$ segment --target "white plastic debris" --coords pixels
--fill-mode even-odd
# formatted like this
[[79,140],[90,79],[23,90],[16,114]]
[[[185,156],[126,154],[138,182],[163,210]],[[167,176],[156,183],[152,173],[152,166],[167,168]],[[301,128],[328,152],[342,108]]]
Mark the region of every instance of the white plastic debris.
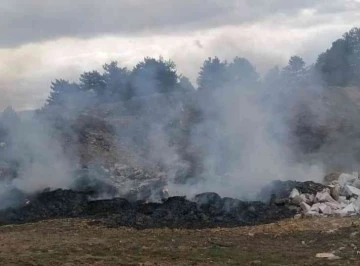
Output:
[[352,202],[352,203],[354,207],[358,214],[359,212],[360,214],[360,199],[355,200],[357,201]]
[[338,182],[341,187],[345,186],[347,184],[352,183],[355,179],[356,181],[356,177],[354,177],[354,175],[343,173],[339,176]]
[[340,188],[341,188],[339,184],[337,183],[334,184],[329,186],[330,188],[330,194],[333,199],[337,201],[339,200],[340,194]]
[[346,184],[344,187],[344,191],[346,192],[348,196],[352,196],[357,195],[355,196],[360,196],[360,189],[357,188],[353,186]]
[[306,214],[305,212],[305,216],[320,216],[320,213],[317,211],[313,211],[312,210],[308,211]]
[[301,200],[301,202],[305,202],[309,201],[306,195],[305,194],[301,194],[300,196]]
[[359,189],[360,189],[360,179],[356,179],[350,184],[353,186]]
[[332,260],[339,259],[340,259],[340,257],[335,255],[336,254],[330,253],[317,253],[316,256],[318,258],[324,258]]
[[295,218],[296,220],[301,218],[303,216],[301,214],[297,214],[294,216],[294,220]]
[[332,213],[332,208],[324,203],[321,203],[318,208],[319,208],[320,212],[326,215],[331,215]]
[[300,193],[295,187],[291,192],[289,196],[290,199],[294,199],[295,197],[300,196]]
[[311,210],[311,206],[304,202],[302,202],[301,201],[300,206],[304,213],[305,211],[305,213]]
[[315,203],[315,204],[311,206],[310,211],[319,213],[320,210],[319,205],[320,207],[320,203]]
[[346,196],[339,196],[338,202],[341,203],[349,204],[349,202],[346,198]]
[[330,194],[330,190],[327,188],[322,191],[317,193],[315,197],[315,199],[319,202],[335,202],[337,201],[333,199]]
[[346,205],[347,207],[347,203],[345,206],[337,202],[325,202],[324,204],[329,207],[333,210],[339,210],[345,207]]
[[314,203],[315,197],[313,194],[309,194],[308,199],[308,203]]
[[351,197],[349,200],[349,204],[355,202],[356,200],[356,198],[355,197]]
[[358,171],[351,174],[344,173],[339,175],[339,179],[329,183],[328,187],[316,193],[316,195],[310,194],[302,194],[296,189],[292,190],[289,197],[293,205],[299,206],[303,215],[308,216],[337,215],[345,216],[360,215],[360,180]]
[[291,199],[292,203],[298,206],[300,206],[301,202],[302,202],[306,201],[306,197],[303,195],[299,195],[295,196],[293,199],[292,197],[292,201]]
[[352,203],[348,205],[344,208],[336,212],[337,213],[341,215],[342,216],[349,216],[356,215],[357,211],[353,203]]

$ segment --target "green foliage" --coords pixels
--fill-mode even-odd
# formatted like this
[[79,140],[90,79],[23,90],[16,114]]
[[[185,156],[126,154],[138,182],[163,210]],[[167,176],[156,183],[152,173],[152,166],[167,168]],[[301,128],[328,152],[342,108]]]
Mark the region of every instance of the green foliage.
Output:
[[118,67],[118,63],[115,61],[109,62],[111,63],[103,65],[104,72],[103,77],[106,83],[107,96],[108,94],[112,100],[128,100],[132,98],[133,94],[129,85],[130,71],[126,68]]
[[89,91],[94,93],[99,96],[104,95],[106,90],[107,86],[105,79],[106,78],[97,71],[93,71],[89,72],[86,72],[80,75],[80,88],[85,91]]
[[292,56],[289,60],[289,61],[288,65],[284,68],[284,71],[290,74],[294,74],[303,72],[304,70],[305,72],[305,63],[303,59],[301,57],[297,56]]
[[337,86],[360,85],[360,28],[352,28],[349,32],[345,33],[341,39],[339,39],[332,43],[332,47],[325,52],[319,55],[315,66],[317,71],[319,72],[326,85]]
[[14,109],[10,106],[3,111],[3,112],[0,118],[0,124],[9,130],[16,128],[20,123],[22,121]]
[[60,106],[64,106],[69,103],[69,102],[72,97],[72,95],[77,93],[80,91],[80,87],[76,84],[62,79],[58,79],[51,83],[50,92],[50,94],[47,100],[47,105],[50,106],[55,105]]
[[233,61],[228,66],[227,72],[228,78],[233,84],[245,84],[243,85],[255,84],[258,80],[259,79],[259,75],[256,71],[252,64],[245,58],[235,57]]
[[199,90],[211,90],[215,89],[222,88],[237,86],[252,86],[257,84],[259,76],[255,69],[249,61],[245,58],[235,57],[231,63],[224,61],[223,62],[217,57],[213,58],[209,58],[204,62],[199,74],[197,81]]
[[179,89],[180,90],[184,92],[194,92],[195,90],[195,89],[190,80],[186,77],[182,75],[179,76],[179,81],[178,85]]
[[266,74],[264,78],[264,83],[271,88],[274,84],[275,85],[279,84],[280,78],[280,70],[278,66],[274,66],[276,67],[271,68]]
[[177,74],[174,62],[170,61],[166,61],[161,58],[157,59],[146,57],[143,61],[139,62],[132,70],[118,66],[118,62],[114,61],[103,65],[103,73],[94,70],[80,74],[79,83],[72,83],[62,79],[58,79],[51,83],[50,94],[43,109],[50,106],[65,107],[66,104],[72,105],[76,105],[76,101],[81,102],[92,97],[97,99],[91,103],[104,103],[118,101],[127,101],[134,97],[150,96],[155,93],[166,93],[173,92],[177,90],[186,91],[190,91],[194,90],[190,80],[183,76]]
[[176,89],[178,80],[175,63],[171,61],[166,61],[161,58],[157,59],[146,57],[143,61],[137,64],[132,71],[130,75],[131,88],[136,96],[144,96],[149,95],[155,93],[165,93],[172,92]]
[[210,90],[222,87],[227,81],[227,74],[226,76],[227,68],[227,62],[221,62],[219,58],[215,57],[216,58],[209,58],[204,62],[197,79],[198,88],[199,90],[203,90],[205,89]]
[[327,85],[338,86],[347,86],[351,78],[349,61],[348,59],[350,54],[345,40],[339,39],[333,43],[331,48],[324,53],[320,54],[317,60],[316,64],[316,68],[320,74],[322,78]]
[[306,68],[306,66],[305,62],[301,57],[297,56],[292,56],[289,60],[288,65],[283,68],[282,70],[280,82],[283,86],[290,88],[298,88],[300,89],[306,86],[309,82],[312,83],[315,81],[311,77],[311,73],[312,69],[310,68]]
[[[147,57],[130,70],[125,67],[120,67],[115,60],[103,66],[103,73],[96,71],[85,72],[80,76],[79,83],[73,83],[60,79],[52,82],[50,94],[47,100],[46,106],[65,106],[70,103],[75,106],[77,101],[82,101],[83,95],[75,97],[81,93],[97,98],[97,102],[127,101],[135,97],[145,97],[160,93],[184,92],[191,93],[197,91],[188,78],[177,73],[175,62],[170,60],[158,59]],[[268,72],[262,81],[264,87],[271,88],[275,86],[286,88],[300,88],[306,86],[313,81],[314,73],[319,73],[322,80],[328,85],[337,86],[360,85],[360,28],[353,28],[340,39],[333,42],[332,47],[325,52],[320,54],[314,67],[307,67],[303,59],[298,56],[292,56],[289,60],[288,65],[281,70],[277,67]],[[218,57],[210,57],[204,61],[197,79],[198,91],[211,91],[215,89],[221,89],[237,87],[246,88],[255,88],[260,84],[259,75],[254,67],[246,58],[236,57],[230,62],[220,60]]]

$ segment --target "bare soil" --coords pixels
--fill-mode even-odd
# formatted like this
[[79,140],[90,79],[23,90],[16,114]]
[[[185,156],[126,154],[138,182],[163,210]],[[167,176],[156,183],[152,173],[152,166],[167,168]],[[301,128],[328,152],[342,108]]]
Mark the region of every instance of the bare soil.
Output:
[[[348,218],[320,218],[290,219],[271,224],[258,226],[223,229],[186,230],[180,229],[160,229],[138,230],[131,228],[108,228],[94,223],[90,220],[80,219],[63,219],[43,221],[35,223],[19,225],[0,226],[0,259],[1,265],[360,265],[360,219],[356,217]],[[332,252],[340,258],[331,260],[324,258],[316,258],[316,254]]]

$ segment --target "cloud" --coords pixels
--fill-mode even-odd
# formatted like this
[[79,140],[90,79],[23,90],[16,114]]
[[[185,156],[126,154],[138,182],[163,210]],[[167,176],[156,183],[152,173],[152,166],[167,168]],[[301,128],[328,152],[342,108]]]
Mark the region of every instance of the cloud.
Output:
[[235,56],[245,57],[254,63],[259,72],[263,73],[269,68],[275,65],[284,65],[291,55],[297,54],[303,57],[307,63],[313,63],[317,55],[329,47],[332,41],[340,37],[342,33],[355,26],[354,22],[360,21],[360,2],[353,0],[290,1],[286,0],[206,0],[202,1],[186,0],[181,1],[159,0],[148,1],[142,0],[97,1],[93,0],[64,1],[26,0],[3,0],[0,9],[0,31],[2,35],[0,39],[0,110],[10,104],[19,109],[29,109],[41,106],[48,95],[50,82],[57,78],[76,80],[81,72],[94,69],[101,69],[102,64],[111,60],[118,60],[120,65],[131,67],[145,56],[172,58],[177,64],[179,72],[195,80],[202,62],[209,56],[216,56],[229,60]]
[[[103,64],[112,60],[117,60],[121,66],[132,67],[146,56],[156,57],[161,56],[174,60],[179,72],[189,77],[194,83],[203,61],[210,56],[217,56],[225,60],[230,60],[236,56],[246,57],[254,64],[259,72],[263,73],[269,68],[275,65],[285,65],[290,56],[296,54],[303,56],[308,63],[313,63],[317,55],[331,45],[331,41],[341,36],[350,27],[344,26],[323,27],[304,29],[293,29],[281,26],[269,25],[254,25],[250,26],[227,26],[213,29],[196,31],[189,34],[174,34],[146,36],[129,38],[125,37],[110,36],[88,39],[63,38],[58,40],[26,45],[17,48],[7,49],[0,49],[0,88],[2,95],[0,102],[0,108],[5,108],[8,104],[21,109],[31,109],[41,106],[49,93],[50,82],[58,78],[76,80],[81,72],[96,69],[100,70]],[[276,38],[273,36],[276,31]]]
[[202,1],[186,0],[120,0],[116,1],[110,0],[99,1],[95,0],[56,0],[52,1],[44,0],[3,0],[0,9],[0,31],[2,35],[0,41],[0,46],[7,47],[64,37],[89,38],[106,34],[116,34],[125,35],[161,33],[178,31],[183,32],[247,23],[253,23],[277,16],[290,18],[296,16],[304,10],[313,10],[317,15],[338,14],[351,11],[352,13],[359,10],[359,2],[355,0],[316,0],[289,1],[285,0],[206,0]]

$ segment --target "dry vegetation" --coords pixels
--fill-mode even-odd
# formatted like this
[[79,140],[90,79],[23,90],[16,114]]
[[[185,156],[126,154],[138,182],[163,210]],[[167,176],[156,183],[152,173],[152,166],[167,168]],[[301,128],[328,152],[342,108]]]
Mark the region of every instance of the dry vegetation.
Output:
[[[31,224],[2,226],[0,230],[0,260],[2,265],[222,265],[226,264],[239,265],[360,265],[360,256],[358,250],[360,246],[360,220],[356,218],[314,218],[312,219],[291,219],[272,224],[253,227],[246,227],[226,229],[189,230],[175,229],[137,230],[129,228],[108,228],[97,225],[88,220],[74,219],[49,220]],[[324,252],[334,252],[341,259],[333,260],[316,258],[315,254]]]

